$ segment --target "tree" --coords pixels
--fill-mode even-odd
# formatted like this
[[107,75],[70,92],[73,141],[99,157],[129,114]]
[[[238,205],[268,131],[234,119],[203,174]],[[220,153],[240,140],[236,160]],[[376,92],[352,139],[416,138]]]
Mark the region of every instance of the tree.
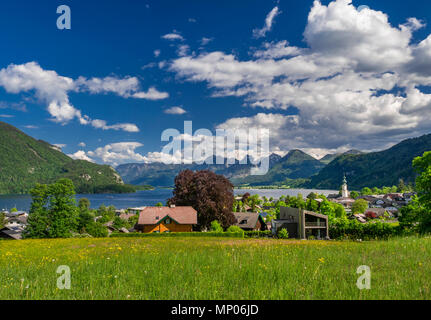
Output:
[[4,212],[0,212],[0,229],[4,228],[5,222],[5,214]]
[[365,213],[365,212],[369,205],[367,201],[363,199],[359,199],[355,201],[352,206],[352,211],[354,214],[361,213]]
[[397,189],[399,189],[396,191],[401,192],[405,192],[406,190],[406,186],[403,179],[400,179],[399,182]]
[[95,217],[93,213],[91,212],[90,208],[91,204],[89,200],[87,198],[83,198],[79,200],[78,207],[78,228],[78,232],[83,233],[87,233],[90,228],[90,225],[94,223],[94,219]]
[[372,190],[372,194],[376,194],[377,195],[382,193],[382,190],[376,187],[373,187]]
[[370,188],[366,187],[364,187],[361,191],[361,195],[372,195],[372,192]]
[[50,185],[37,184],[30,192],[32,197],[32,202],[28,221],[28,225],[23,235],[26,238],[66,238],[71,236],[73,232],[77,231],[78,223],[78,213],[76,205],[74,184],[70,179],[61,179]]
[[163,204],[160,202],[159,202],[154,206],[159,207],[163,207]]
[[250,193],[246,192],[248,193],[245,193],[242,197],[242,202],[246,204],[248,203],[248,198],[250,197]]
[[84,211],[89,210],[91,205],[90,201],[86,198],[81,198],[78,203],[78,207],[80,211]]
[[422,233],[427,233],[431,232],[431,159],[431,152],[425,152],[422,157],[418,157],[413,160],[413,167],[419,175],[416,179],[416,188],[418,192],[418,197],[413,199],[413,200],[405,210],[402,210],[401,222],[404,224],[409,223],[417,226],[418,231]]
[[117,216],[115,216],[113,222],[113,227],[118,230],[124,227],[125,228],[127,229],[131,227],[130,226],[128,220],[125,220]]
[[335,217],[338,218],[344,218],[346,217],[346,213],[343,205],[334,203],[333,206],[334,204]]
[[250,196],[248,199],[248,203],[249,203],[251,207],[253,212],[256,212],[257,206],[261,205],[262,204],[262,200],[260,198],[258,194],[257,194]]
[[129,221],[130,226],[133,227],[137,224],[139,219],[139,215],[133,215],[135,216],[131,216],[128,221]]
[[111,221],[113,221],[115,217],[115,214],[116,208],[113,206],[106,207],[106,206],[102,204],[97,211],[97,216],[101,217],[98,221],[101,223],[105,223]]
[[208,229],[212,221],[216,220],[219,221],[223,228],[227,228],[236,222],[235,218],[232,212],[232,208],[234,200],[233,186],[231,182],[223,176],[207,170],[194,172],[190,170],[186,170],[179,173],[175,180],[174,196],[168,200],[168,205],[185,206],[192,206],[198,213],[198,224],[200,229]]
[[107,228],[101,223],[97,222],[94,222],[87,226],[87,233],[94,237],[107,237],[109,233],[108,232]]
[[309,198],[308,198],[306,202],[306,209],[310,211],[317,212],[318,208],[319,208],[319,204],[315,199]]
[[314,200],[318,198],[318,195],[316,193],[312,192],[308,194],[307,199],[309,199]]
[[353,199],[355,199],[359,197],[359,193],[355,191],[351,191],[350,193],[350,197]]
[[326,215],[330,217],[334,217],[335,215],[335,210],[332,204],[332,203],[327,200],[325,200],[321,203],[320,208],[320,213]]

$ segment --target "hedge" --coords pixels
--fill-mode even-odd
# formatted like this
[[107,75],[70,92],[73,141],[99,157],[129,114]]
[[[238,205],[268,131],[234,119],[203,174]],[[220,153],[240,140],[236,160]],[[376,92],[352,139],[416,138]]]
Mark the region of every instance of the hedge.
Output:
[[134,232],[136,233],[112,233],[109,237],[214,237],[237,238],[244,238],[244,233],[220,232],[181,232],[159,233],[140,233]]
[[270,230],[266,231],[246,231],[244,234],[245,238],[264,238],[273,237],[272,231],[268,231]]
[[381,239],[387,239],[391,237],[398,236],[402,234],[402,230],[399,226],[389,223],[378,222],[366,223],[365,224],[361,223],[356,220],[350,220],[346,221],[341,220],[339,221],[333,221],[330,225],[329,229],[330,239],[348,239],[355,240],[360,239],[364,240]]

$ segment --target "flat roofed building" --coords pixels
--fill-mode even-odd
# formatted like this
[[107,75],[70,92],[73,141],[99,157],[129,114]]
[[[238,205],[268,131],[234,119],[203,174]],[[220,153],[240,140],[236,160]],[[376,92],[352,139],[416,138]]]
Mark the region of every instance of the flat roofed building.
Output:
[[286,229],[289,233],[290,238],[308,239],[312,236],[317,239],[329,239],[329,234],[328,217],[321,214],[301,209],[286,207],[280,207],[280,219],[272,221],[272,229],[273,233],[278,233],[279,230]]

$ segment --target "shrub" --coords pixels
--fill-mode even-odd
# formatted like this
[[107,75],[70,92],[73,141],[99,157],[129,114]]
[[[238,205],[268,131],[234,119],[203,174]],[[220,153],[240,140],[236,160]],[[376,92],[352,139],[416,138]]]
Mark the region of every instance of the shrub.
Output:
[[240,227],[233,225],[234,226],[230,226],[227,230],[227,232],[238,233],[244,233],[244,229],[243,231]]
[[356,220],[336,219],[331,222],[329,230],[330,238],[335,239],[348,239],[355,240],[360,239],[364,240],[383,239],[387,239],[391,237],[400,235],[402,234],[402,230],[399,226],[394,224],[381,222],[379,221],[371,223],[367,223],[363,224]]
[[277,235],[279,239],[288,239],[289,235],[288,231],[287,230],[283,228],[284,229],[279,230]]
[[213,232],[222,232],[224,231],[219,222],[215,220],[211,222],[211,226],[210,231]]

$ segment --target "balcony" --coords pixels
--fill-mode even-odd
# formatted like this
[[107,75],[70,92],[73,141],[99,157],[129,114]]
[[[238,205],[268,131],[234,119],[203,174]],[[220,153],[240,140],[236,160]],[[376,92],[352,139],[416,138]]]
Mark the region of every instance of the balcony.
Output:
[[324,221],[320,221],[322,222],[305,222],[305,227],[319,227],[326,228],[326,222]]

